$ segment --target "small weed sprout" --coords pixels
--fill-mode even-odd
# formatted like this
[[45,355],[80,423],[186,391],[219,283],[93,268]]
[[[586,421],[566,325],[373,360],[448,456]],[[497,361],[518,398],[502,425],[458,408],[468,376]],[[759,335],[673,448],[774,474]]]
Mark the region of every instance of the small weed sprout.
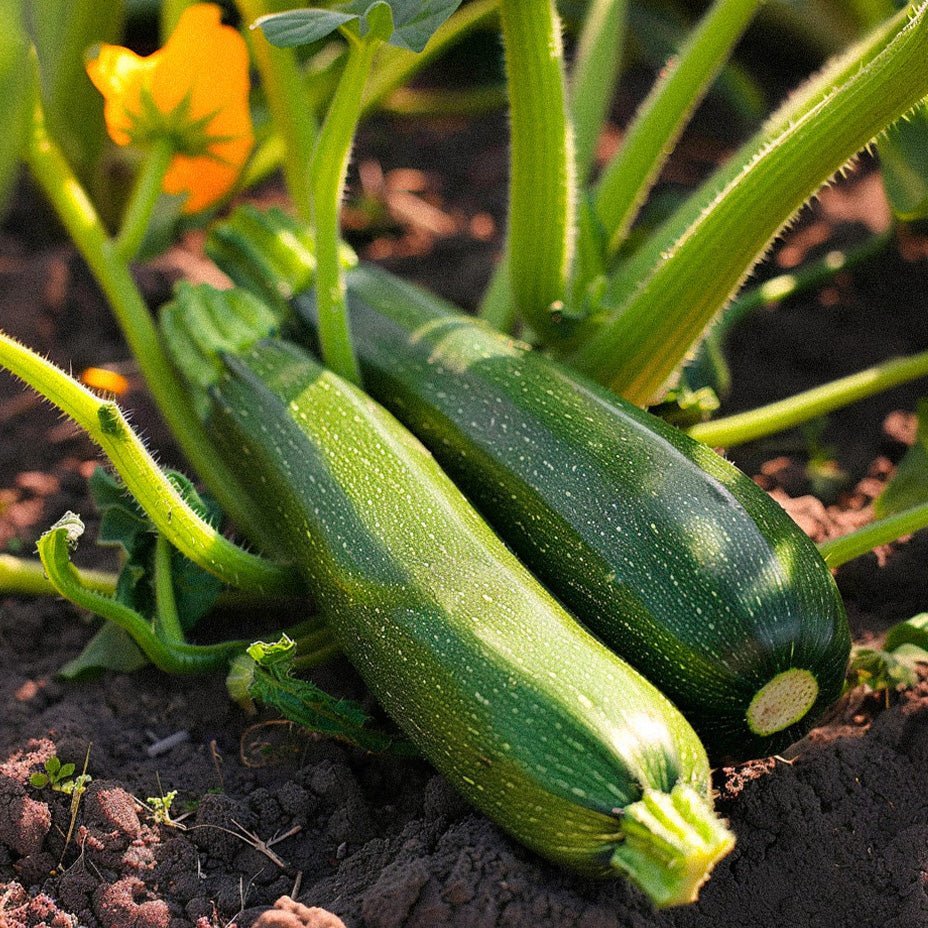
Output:
[[49,786],[53,791],[63,793],[67,795],[81,795],[92,780],[90,775],[82,773],[76,777],[72,776],[77,768],[72,762],[63,764],[59,758],[54,755],[44,762],[44,771],[33,773],[28,780],[32,788],[43,789]]
[[155,821],[167,827],[179,828],[183,827],[179,820],[173,818],[171,814],[171,809],[174,801],[177,795],[177,790],[172,790],[167,793],[159,796],[146,798],[146,803],[150,810]]

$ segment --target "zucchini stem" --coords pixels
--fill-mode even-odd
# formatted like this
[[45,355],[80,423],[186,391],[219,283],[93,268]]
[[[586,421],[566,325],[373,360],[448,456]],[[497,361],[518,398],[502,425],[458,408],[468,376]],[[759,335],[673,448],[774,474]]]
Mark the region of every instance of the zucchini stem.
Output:
[[68,512],[38,540],[38,549],[40,558],[50,581],[61,595],[78,606],[88,610],[121,628],[129,634],[148,659],[161,670],[174,674],[202,674],[224,667],[235,655],[243,652],[249,646],[247,641],[230,641],[214,645],[191,645],[181,641],[163,641],[141,615],[122,603],[84,585],[80,574],[70,561],[70,551],[84,530],[83,522],[74,513]]
[[763,0],[717,0],[692,33],[678,55],[670,60],[636,115],[618,152],[605,169],[595,191],[595,210],[607,236],[609,257],[614,257],[624,241],[639,210],[690,117],[730,55],[733,48],[761,4]]
[[155,541],[154,562],[155,620],[156,632],[161,639],[167,642],[185,642],[185,636],[178,611],[173,579],[171,559],[171,547],[164,535],[159,533]]
[[717,862],[734,847],[734,836],[713,812],[709,803],[690,786],[679,782],[669,793],[646,789],[643,798],[623,809],[622,828],[625,838],[612,855],[612,864],[638,884],[660,908],[695,902],[700,887],[706,880]]
[[[120,249],[108,235],[95,208],[58,147],[48,134],[41,103],[36,94],[31,131],[24,155],[30,172],[47,197],[107,299],[123,335],[144,376],[147,386],[161,414],[194,470],[205,481],[223,509],[237,525],[248,525],[251,521],[233,473],[218,456],[182,389],[161,345],[153,320]],[[123,246],[128,252],[131,246],[124,241]]]
[[[312,215],[311,173],[308,169],[319,128],[312,110],[306,103],[302,75],[294,49],[271,46],[261,30],[247,30],[252,57],[260,75],[261,83],[271,114],[271,120],[282,142],[283,173],[287,188],[298,216],[305,222],[309,222]],[[273,11],[267,0],[235,0],[242,19],[249,23]]]
[[[772,239],[815,191],[890,124],[916,106],[928,91],[928,73],[922,66],[928,47],[928,4],[918,3],[891,21],[892,35],[887,42],[881,29],[877,42],[856,49],[857,67],[845,58],[828,94],[820,81],[812,81],[785,112],[796,117],[776,120],[775,131],[764,131],[746,149],[740,175],[721,169],[722,188],[715,179],[693,198],[694,208],[685,205],[678,214],[692,223],[657,253],[654,265],[642,268],[636,255],[626,265],[641,270],[633,288],[624,271],[612,281],[604,301],[613,308],[611,317],[586,339],[570,360],[579,368],[640,405],[653,399],[707,326],[737,290]],[[642,250],[651,259],[654,249],[646,244]],[[616,285],[622,296],[611,304]]]
[[571,70],[569,85],[570,114],[574,133],[576,176],[579,184],[585,184],[595,160],[596,149],[614,92],[617,78],[620,72],[625,35],[628,0],[593,0],[588,7],[577,43],[577,50]]
[[116,256],[127,263],[133,260],[139,252],[147,233],[154,209],[160,196],[164,179],[175,151],[169,138],[160,138],[153,143],[148,151],[122,219],[122,224],[117,237],[113,243],[113,249]]
[[[0,554],[0,595],[46,596],[55,595],[58,591],[50,582],[40,561],[32,558],[23,558],[7,554]],[[86,588],[107,596],[114,596],[118,579],[116,574],[109,572],[76,568],[81,585]]]

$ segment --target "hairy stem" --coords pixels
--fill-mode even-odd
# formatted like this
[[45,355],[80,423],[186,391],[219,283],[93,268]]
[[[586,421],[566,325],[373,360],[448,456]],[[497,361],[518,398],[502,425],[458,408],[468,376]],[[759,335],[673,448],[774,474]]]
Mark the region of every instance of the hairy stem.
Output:
[[150,455],[115,403],[103,400],[52,364],[0,331],[0,364],[46,398],[80,426],[108,457],[130,491],[161,532],[189,559],[232,586],[269,593],[292,592],[300,587],[292,568],[265,559],[237,547],[194,512]]
[[637,403],[646,403],[657,394],[700,334],[736,291],[774,237],[802,205],[826,181],[891,122],[905,114],[928,93],[928,70],[923,67],[928,52],[928,3],[920,3],[881,50],[842,78],[825,97],[807,110],[797,105],[798,116],[762,147],[740,173],[723,188],[658,262],[605,325],[576,352],[572,359],[577,366]]
[[511,132],[509,224],[507,246],[511,296],[519,315],[545,340],[557,335],[550,308],[564,299],[573,252],[575,195],[573,144],[567,109],[560,22],[553,0],[501,0],[501,14],[510,100]]
[[588,7],[578,41],[576,53],[571,70],[569,86],[569,103],[574,136],[576,176],[578,184],[585,183],[595,159],[597,143],[611,103],[620,69],[626,26],[627,0],[592,0]]
[[243,504],[243,495],[234,491],[238,482],[214,450],[162,348],[152,317],[131,275],[128,264],[117,252],[92,204],[58,148],[47,133],[43,113],[37,100],[25,157],[31,173],[48,198],[106,297],[129,347],[137,361],[158,408],[192,467],[202,477],[224,509],[236,523],[249,525],[250,518]]

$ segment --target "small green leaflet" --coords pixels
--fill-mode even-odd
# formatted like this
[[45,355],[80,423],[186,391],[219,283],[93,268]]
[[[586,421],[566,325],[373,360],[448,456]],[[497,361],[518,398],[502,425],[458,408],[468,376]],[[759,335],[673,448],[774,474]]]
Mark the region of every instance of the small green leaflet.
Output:
[[875,691],[886,691],[913,686],[918,682],[917,666],[928,664],[928,613],[921,613],[892,627],[887,633],[883,650],[858,647],[853,649],[848,674],[849,686],[864,685]]
[[[101,516],[97,544],[120,547],[126,556],[117,583],[116,599],[147,618],[154,616],[153,564],[157,530],[121,483],[102,468],[97,468],[89,480],[90,490]],[[74,679],[101,670],[132,672],[149,663],[128,634],[118,627],[105,623],[93,637],[78,656],[61,667],[58,674],[67,679]],[[173,549],[171,555],[171,572],[178,611],[184,628],[189,631],[213,605],[222,587],[222,583]],[[221,515],[214,503],[202,499],[188,479],[172,471],[168,476],[193,509],[214,525]]]
[[251,27],[262,29],[268,41],[277,46],[288,47],[310,44],[323,39],[342,27],[351,25],[362,39],[379,39],[399,48],[415,52],[421,52],[433,34],[460,5],[461,0],[353,0],[336,10],[297,9],[260,17]]
[[292,672],[296,651],[296,643],[286,635],[272,643],[259,641],[252,644],[245,655],[236,659],[230,668],[227,684],[231,697],[246,707],[256,701],[279,712],[283,717],[311,731],[335,738],[372,753],[386,752],[408,756],[417,756],[415,748],[401,736],[373,727],[370,718],[360,705],[350,699],[333,697],[308,680],[292,676]]
[[922,399],[917,406],[918,426],[916,441],[900,461],[895,474],[875,501],[874,510],[877,518],[887,517],[928,502],[928,400]]

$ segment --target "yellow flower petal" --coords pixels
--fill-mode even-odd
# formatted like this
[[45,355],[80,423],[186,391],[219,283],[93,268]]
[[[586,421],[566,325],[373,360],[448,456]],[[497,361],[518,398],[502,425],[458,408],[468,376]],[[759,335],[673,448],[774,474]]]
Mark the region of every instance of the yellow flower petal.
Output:
[[[114,141],[123,146],[138,137],[151,138],[160,132],[174,138],[179,148],[164,179],[164,191],[171,194],[187,194],[183,212],[196,212],[218,201],[231,190],[254,144],[249,104],[249,63],[246,45],[236,30],[221,23],[221,10],[216,4],[206,3],[187,7],[164,48],[143,59],[127,49],[103,45],[96,59],[87,65],[91,79],[104,96],[107,130]],[[145,103],[160,115],[153,125],[145,112]]]

